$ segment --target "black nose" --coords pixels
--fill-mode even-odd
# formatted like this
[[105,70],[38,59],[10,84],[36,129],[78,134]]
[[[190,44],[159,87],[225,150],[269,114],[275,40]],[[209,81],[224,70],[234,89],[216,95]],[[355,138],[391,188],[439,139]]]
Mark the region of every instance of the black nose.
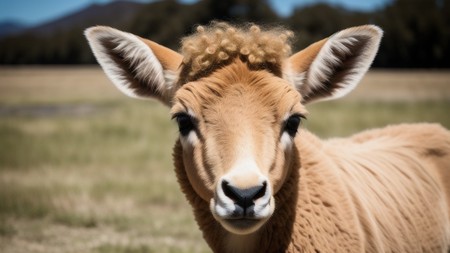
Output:
[[244,209],[244,210],[253,205],[254,205],[254,200],[263,197],[266,191],[267,185],[266,181],[261,185],[243,189],[238,188],[231,185],[226,181],[224,180],[222,183],[222,188],[224,192],[225,195],[234,201],[236,205],[238,205]]

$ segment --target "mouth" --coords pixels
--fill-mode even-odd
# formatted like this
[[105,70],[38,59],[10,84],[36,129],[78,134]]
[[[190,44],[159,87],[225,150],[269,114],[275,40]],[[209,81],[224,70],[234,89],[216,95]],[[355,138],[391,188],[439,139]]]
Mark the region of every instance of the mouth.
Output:
[[211,211],[215,219],[227,230],[232,233],[237,234],[243,235],[248,234],[255,232],[263,226],[268,220],[271,216],[274,210],[274,200],[272,197],[268,203],[254,206],[250,212],[242,211],[234,203],[230,203],[230,205],[221,205],[221,203],[217,203],[214,199],[211,200],[210,205]]
[[250,234],[255,232],[264,225],[268,218],[259,219],[251,218],[234,218],[222,219],[218,217],[216,217],[216,219],[225,229],[234,234],[243,235]]
[[240,218],[238,219],[224,219],[224,222],[228,224],[228,225],[240,230],[247,230],[257,226],[257,224],[261,222],[263,220],[258,219],[246,218]]

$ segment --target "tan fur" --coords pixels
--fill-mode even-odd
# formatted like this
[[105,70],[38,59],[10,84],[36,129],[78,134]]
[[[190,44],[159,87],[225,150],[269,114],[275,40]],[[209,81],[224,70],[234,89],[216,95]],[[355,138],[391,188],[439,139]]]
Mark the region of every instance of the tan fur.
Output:
[[149,40],[140,38],[142,39],[141,40],[151,48],[153,52],[160,62],[164,69],[170,70],[173,71],[177,71],[180,66],[182,62],[183,58],[181,55],[176,52],[169,49],[159,44]]
[[[327,153],[339,167],[354,202],[360,222],[363,224],[365,241],[367,249],[372,252],[381,252],[392,248],[397,252],[446,252],[449,240],[448,199],[445,194],[443,184],[448,178],[441,177],[440,172],[447,171],[450,167],[450,156],[447,155],[450,150],[450,133],[438,125],[426,124],[390,126],[384,129],[367,131],[345,140],[335,140],[325,143],[325,149]],[[442,151],[442,157],[432,157],[426,152],[430,149],[437,149]],[[343,145],[346,149],[337,149]],[[440,165],[435,164],[440,160]]]
[[291,67],[298,73],[302,73],[306,71],[309,67],[317,55],[324,44],[327,40],[328,39],[324,39],[322,40],[317,42],[313,44],[291,56],[289,60],[290,62]]
[[[366,131],[348,138],[323,141],[301,127],[295,137],[286,130],[288,119],[294,115],[308,115],[302,102],[340,97],[353,88],[368,68],[375,55],[382,32],[375,26],[364,26],[344,30],[327,39],[318,42],[289,58],[290,48],[288,41],[292,33],[278,29],[262,31],[257,25],[240,28],[221,23],[204,28],[200,26],[197,33],[183,40],[182,56],[153,42],[142,39],[144,45],[132,35],[106,28],[91,28],[86,33],[103,66],[116,82],[119,88],[137,82],[133,77],[143,75],[140,71],[150,69],[155,81],[132,86],[131,95],[155,97],[172,106],[171,113],[174,117],[189,115],[193,127],[176,142],[173,155],[178,181],[194,211],[195,218],[208,244],[214,252],[238,253],[243,252],[448,252],[450,240],[450,132],[438,125],[430,124],[401,125]],[[266,186],[262,196],[246,198],[252,202],[254,214],[237,217],[238,223],[232,223],[239,199],[223,191],[225,179],[226,183],[246,191],[264,182]],[[166,76],[166,69],[177,74],[177,83]],[[120,47],[107,46],[115,41],[113,36],[119,36]],[[143,68],[141,62],[151,63],[150,68]]]

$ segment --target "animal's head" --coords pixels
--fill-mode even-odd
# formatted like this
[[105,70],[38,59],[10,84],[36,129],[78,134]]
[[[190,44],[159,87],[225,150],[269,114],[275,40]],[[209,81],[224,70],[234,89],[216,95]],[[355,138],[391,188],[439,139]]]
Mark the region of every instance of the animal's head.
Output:
[[382,31],[376,26],[362,26],[343,30],[292,55],[289,43],[291,33],[279,29],[263,30],[256,26],[238,28],[219,23],[206,28],[200,26],[194,35],[184,39],[181,54],[146,39],[107,27],[94,27],[87,30],[86,35],[97,60],[113,83],[127,95],[139,98],[156,98],[171,108],[172,116],[178,123],[184,168],[192,188],[205,201],[209,203],[212,214],[223,227],[234,234],[249,234],[259,229],[270,217],[276,207],[274,196],[282,188],[290,169],[297,160],[295,138],[301,121],[306,115],[305,104],[313,101],[338,98],[346,94],[355,87],[369,67],[378,49]]

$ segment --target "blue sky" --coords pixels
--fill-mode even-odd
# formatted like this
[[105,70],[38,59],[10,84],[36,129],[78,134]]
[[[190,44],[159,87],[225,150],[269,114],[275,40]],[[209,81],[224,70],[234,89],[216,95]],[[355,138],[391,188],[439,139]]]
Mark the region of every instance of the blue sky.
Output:
[[[2,0],[0,3],[0,21],[11,20],[22,22],[29,25],[33,25],[48,21],[59,17],[82,8],[93,3],[106,3],[114,0]],[[280,15],[285,16],[289,15],[295,7],[320,2],[326,2],[340,5],[353,10],[358,10],[369,11],[382,6],[391,0],[269,0],[269,2]],[[181,2],[190,3],[196,2],[198,0],[180,0]],[[141,2],[149,2],[155,0],[134,0]]]

